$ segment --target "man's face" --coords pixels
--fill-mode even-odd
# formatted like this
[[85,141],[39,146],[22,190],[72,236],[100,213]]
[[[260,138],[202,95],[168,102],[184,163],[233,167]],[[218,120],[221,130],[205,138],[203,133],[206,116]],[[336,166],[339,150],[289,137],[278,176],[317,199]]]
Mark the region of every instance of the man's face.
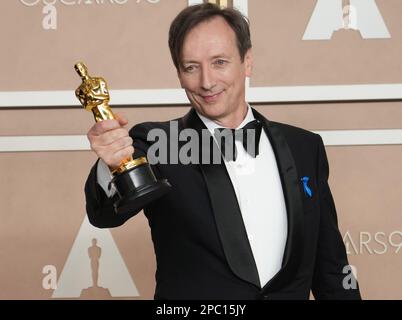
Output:
[[217,17],[202,23],[189,32],[184,41],[182,51],[181,64],[178,74],[181,85],[185,90],[188,97],[193,107],[201,114],[209,118],[218,122],[224,122],[237,114],[245,115],[246,106],[245,99],[245,78],[251,76],[252,64],[252,54],[250,49],[247,54],[242,64],[238,48],[236,36],[234,32],[222,17]]

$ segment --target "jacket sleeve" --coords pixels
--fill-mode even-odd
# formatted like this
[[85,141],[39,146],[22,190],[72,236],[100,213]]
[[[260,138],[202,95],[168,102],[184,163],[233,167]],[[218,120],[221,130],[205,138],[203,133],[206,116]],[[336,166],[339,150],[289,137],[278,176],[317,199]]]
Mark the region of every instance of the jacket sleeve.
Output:
[[[361,299],[359,288],[357,281],[353,278],[351,282],[349,280],[353,275],[350,270],[345,247],[341,234],[338,227],[338,222],[336,210],[333,198],[328,183],[329,169],[327,157],[322,139],[319,135],[318,150],[318,184],[320,207],[320,222],[318,244],[312,286],[312,291],[315,299],[337,299],[341,300],[352,299]],[[355,283],[355,287],[350,285]]]
[[[97,170],[98,160],[92,168],[86,182],[85,187],[86,209],[89,221],[93,225],[100,228],[111,228],[119,226],[125,223],[129,219],[137,214],[141,210],[134,212],[130,212],[129,214],[119,215],[116,213],[113,205],[118,198],[117,192],[113,197],[108,198],[104,191],[97,181]],[[130,132],[130,135],[133,139],[135,152],[133,156],[135,158],[146,156],[146,151],[148,147],[146,139],[147,135],[145,127],[137,124]]]

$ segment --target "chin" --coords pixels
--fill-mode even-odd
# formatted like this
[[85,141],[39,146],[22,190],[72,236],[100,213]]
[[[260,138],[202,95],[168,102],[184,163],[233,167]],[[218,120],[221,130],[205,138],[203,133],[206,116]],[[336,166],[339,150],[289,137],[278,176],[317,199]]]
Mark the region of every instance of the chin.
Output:
[[204,115],[210,118],[214,119],[222,117],[225,113],[223,109],[218,105],[209,105],[205,107],[202,108]]

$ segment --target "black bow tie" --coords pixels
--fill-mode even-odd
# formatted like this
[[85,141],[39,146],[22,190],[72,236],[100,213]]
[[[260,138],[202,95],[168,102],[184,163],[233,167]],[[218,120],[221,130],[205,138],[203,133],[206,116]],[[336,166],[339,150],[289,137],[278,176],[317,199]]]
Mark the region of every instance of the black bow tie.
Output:
[[224,158],[228,161],[235,161],[237,157],[237,152],[236,148],[235,141],[241,141],[246,152],[250,154],[254,159],[259,153],[259,142],[261,134],[262,128],[261,123],[257,120],[253,120],[246,125],[240,129],[236,129],[220,128],[215,129],[214,134],[215,138],[217,139],[218,145]]

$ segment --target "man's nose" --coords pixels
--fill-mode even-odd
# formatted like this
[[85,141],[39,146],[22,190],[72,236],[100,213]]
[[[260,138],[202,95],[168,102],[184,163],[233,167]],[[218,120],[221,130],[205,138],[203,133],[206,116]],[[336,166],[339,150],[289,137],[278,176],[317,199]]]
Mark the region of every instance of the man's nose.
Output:
[[215,82],[213,72],[209,67],[204,67],[202,68],[201,77],[201,85],[203,90],[210,90],[215,86]]

